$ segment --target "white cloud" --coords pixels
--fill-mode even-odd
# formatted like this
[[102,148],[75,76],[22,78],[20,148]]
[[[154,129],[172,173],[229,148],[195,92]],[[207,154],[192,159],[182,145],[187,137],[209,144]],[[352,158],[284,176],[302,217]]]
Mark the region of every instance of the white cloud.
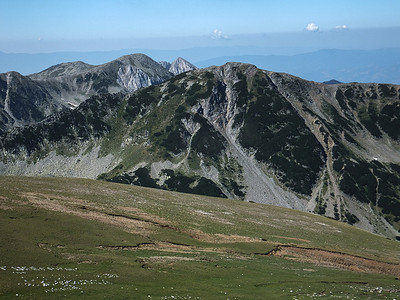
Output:
[[307,25],[305,29],[308,31],[312,32],[316,32],[320,29],[319,28],[315,23],[311,23]]
[[229,39],[228,35],[224,34],[221,30],[218,29],[214,29],[212,35],[213,38],[216,39],[221,39],[225,40]]
[[340,30],[348,30],[349,29],[347,25],[337,25],[335,28],[335,29]]

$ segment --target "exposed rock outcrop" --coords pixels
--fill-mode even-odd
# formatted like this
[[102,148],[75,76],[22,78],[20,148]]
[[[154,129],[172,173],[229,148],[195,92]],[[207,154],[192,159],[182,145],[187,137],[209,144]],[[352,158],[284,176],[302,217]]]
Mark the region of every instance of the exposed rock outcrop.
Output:
[[166,69],[169,70],[170,66],[171,68],[171,63],[166,61],[159,61],[159,64]]
[[175,61],[171,63],[168,70],[175,75],[176,75],[189,71],[195,70],[198,68],[186,60],[180,57],[175,60]]

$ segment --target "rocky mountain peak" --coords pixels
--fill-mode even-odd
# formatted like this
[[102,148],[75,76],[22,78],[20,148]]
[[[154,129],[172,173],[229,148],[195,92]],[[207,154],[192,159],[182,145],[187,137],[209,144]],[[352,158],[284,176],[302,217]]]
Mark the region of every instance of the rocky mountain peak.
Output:
[[186,60],[180,57],[179,57],[174,61],[172,62],[169,68],[169,72],[174,73],[172,74],[177,75],[188,71],[195,70],[198,68]]
[[335,84],[339,84],[343,83],[339,81],[334,79],[332,79],[330,80],[322,82],[325,84],[331,84],[331,85]]
[[41,72],[29,75],[28,77],[34,80],[43,80],[52,79],[65,76],[72,76],[86,72],[94,67],[93,65],[87,64],[81,61],[72,62],[62,63],[51,67]]
[[231,80],[235,81],[238,80],[244,76],[247,78],[254,77],[255,73],[260,71],[255,65],[243,63],[235,62],[228,62],[221,66],[214,66],[207,68],[211,71],[222,80]]
[[[113,72],[117,71],[118,75],[122,72],[127,73],[123,70],[134,69],[141,70],[140,73],[143,73],[150,78],[151,84],[157,84],[171,77],[170,73],[158,63],[149,57],[144,54],[138,53],[124,56],[114,61],[104,65],[104,67],[112,67]],[[139,81],[138,84],[138,88],[145,87],[149,85],[149,84],[142,85]],[[119,81],[122,78],[118,77]],[[129,90],[130,93],[134,90]]]

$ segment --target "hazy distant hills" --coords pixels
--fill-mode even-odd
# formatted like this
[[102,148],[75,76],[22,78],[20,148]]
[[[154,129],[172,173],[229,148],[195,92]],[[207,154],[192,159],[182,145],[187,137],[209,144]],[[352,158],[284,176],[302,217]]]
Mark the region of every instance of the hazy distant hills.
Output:
[[[160,84],[140,89],[132,93],[103,93],[94,95],[74,109],[65,109],[48,117],[41,122],[4,132],[0,137],[0,174],[17,175],[83,177],[189,193],[232,198],[277,205],[328,216],[392,238],[399,235],[400,221],[400,86],[376,83],[325,84],[309,81],[287,74],[268,71],[244,63],[229,63],[221,66],[190,71],[174,76]],[[70,70],[70,65],[60,65],[32,77],[55,77],[58,71],[64,78]],[[96,82],[108,82],[110,77],[106,67],[96,78]],[[95,68],[78,62],[76,68],[89,71]],[[140,57],[141,64],[151,58]],[[121,62],[117,60],[110,63],[110,67]],[[162,65],[151,62],[157,70]],[[135,55],[121,59],[131,60]]]
[[[324,50],[302,54],[292,55],[268,55],[271,50],[261,48],[241,47],[210,47],[208,48],[195,48],[179,50],[155,50],[137,49],[102,52],[74,52],[35,54],[8,54],[0,52],[0,72],[16,71],[24,75],[35,73],[56,64],[69,61],[82,61],[96,65],[105,63],[131,53],[143,53],[159,61],[171,61],[180,56],[184,57],[198,67],[207,67],[213,65],[221,65],[227,62],[232,61],[255,64],[258,68],[286,72],[310,80],[321,82],[333,79],[343,82],[375,82],[400,84],[400,49],[356,50]],[[279,53],[278,49],[273,53]],[[250,53],[258,55],[248,55]]]
[[330,79],[332,80],[325,81],[322,83],[327,84],[339,84],[343,83],[334,79]]
[[250,55],[219,57],[195,63],[197,66],[202,67],[213,65],[220,65],[230,61],[234,61],[253,64],[260,68],[293,74],[305,79],[321,82],[329,80],[333,78],[342,82],[375,82],[400,84],[400,49],[360,50],[337,50],[333,49],[289,56],[269,55],[265,56],[261,55]]

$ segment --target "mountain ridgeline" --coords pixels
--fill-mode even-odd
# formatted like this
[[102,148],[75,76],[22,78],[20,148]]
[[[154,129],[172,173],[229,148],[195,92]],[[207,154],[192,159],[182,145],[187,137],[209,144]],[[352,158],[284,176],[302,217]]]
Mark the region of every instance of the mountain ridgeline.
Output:
[[399,153],[400,125],[400,86],[384,84],[326,84],[307,81],[287,74],[270,72],[243,63],[229,63],[222,66],[189,71],[173,77],[162,83],[138,90],[130,94],[121,93],[94,95],[72,110],[63,110],[38,123],[4,132],[1,138],[0,174],[84,177],[182,192],[232,198],[277,205],[320,214],[393,238],[400,236],[400,157]]
[[52,114],[60,111],[64,108],[74,108],[91,96],[106,93],[130,93],[138,89],[162,82],[182,72],[196,69],[197,68],[180,57],[166,68],[161,64],[142,54],[134,54],[125,56],[111,62],[98,66],[90,65],[80,61],[58,64],[41,72],[27,76],[23,76],[16,72],[11,72],[0,74],[0,131],[11,127],[27,125],[40,121]]

